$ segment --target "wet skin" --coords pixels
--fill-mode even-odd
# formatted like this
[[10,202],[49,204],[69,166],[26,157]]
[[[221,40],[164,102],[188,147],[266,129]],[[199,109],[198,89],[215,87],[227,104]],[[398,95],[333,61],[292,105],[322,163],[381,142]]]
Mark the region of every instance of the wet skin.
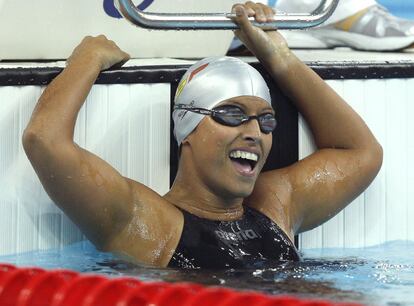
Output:
[[[243,214],[243,205],[249,205],[272,219],[293,240],[294,235],[313,228],[328,220],[358,196],[371,182],[379,171],[382,161],[382,149],[362,119],[322,80],[290,51],[283,37],[276,31],[263,31],[252,26],[247,17],[254,16],[259,21],[272,20],[273,9],[263,5],[250,2],[233,8],[237,15],[234,21],[241,27],[235,33],[259,60],[277,84],[308,122],[318,149],[310,156],[286,168],[260,173],[271,146],[272,136],[261,133],[256,119],[237,127],[222,126],[207,116],[183,142],[177,177],[170,191],[164,197],[140,183],[124,177],[106,162],[74,143],[73,134],[77,115],[100,71],[128,60],[129,56],[104,36],[86,37],[72,54],[65,69],[47,88],[41,96],[23,136],[24,149],[42,184],[52,200],[58,205],[98,248],[127,255],[142,263],[162,267],[167,266],[180,239],[183,226],[183,216],[177,206],[201,217],[216,220],[236,220]],[[235,149],[255,151],[261,156],[253,172],[243,171],[228,156]],[[256,97],[242,96],[221,103],[237,103],[250,115],[258,115],[268,110],[268,104]]]

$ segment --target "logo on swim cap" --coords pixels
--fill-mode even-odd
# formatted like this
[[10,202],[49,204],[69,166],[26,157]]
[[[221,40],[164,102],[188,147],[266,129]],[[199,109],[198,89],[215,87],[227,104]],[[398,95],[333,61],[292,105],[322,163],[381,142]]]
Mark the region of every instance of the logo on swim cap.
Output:
[[206,63],[195,69],[189,74],[188,80],[187,82],[187,78],[184,77],[180,82],[177,89],[175,97],[176,100],[182,92],[184,88],[187,84],[191,82],[191,81],[195,76],[206,68],[209,64],[210,63]]
[[[184,117],[188,112],[187,110],[183,110],[178,113],[178,118],[182,120]],[[194,101],[190,101],[192,102],[188,105],[192,107],[192,105],[193,107],[195,102]]]
[[180,82],[177,89],[175,97],[175,99],[177,99],[179,95],[180,95],[184,88],[187,82],[187,79],[185,78],[183,78]]
[[190,73],[190,75],[188,83],[190,83],[194,76],[206,68],[209,64],[210,63],[205,63],[207,64],[202,65]]

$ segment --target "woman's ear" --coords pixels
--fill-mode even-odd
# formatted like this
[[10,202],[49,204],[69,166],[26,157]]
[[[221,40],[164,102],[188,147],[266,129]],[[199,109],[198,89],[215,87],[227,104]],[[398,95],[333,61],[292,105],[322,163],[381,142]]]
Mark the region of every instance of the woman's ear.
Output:
[[190,144],[190,140],[188,139],[192,136],[190,135],[188,136],[181,142],[181,147],[180,145],[181,149],[184,145],[188,145]]

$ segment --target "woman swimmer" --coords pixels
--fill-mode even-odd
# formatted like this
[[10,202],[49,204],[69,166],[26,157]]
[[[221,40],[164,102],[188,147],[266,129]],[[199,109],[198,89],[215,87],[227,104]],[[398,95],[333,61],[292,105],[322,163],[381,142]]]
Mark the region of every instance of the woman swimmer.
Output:
[[[341,210],[367,187],[379,171],[382,161],[382,149],[361,118],[322,80],[289,50],[283,37],[276,31],[263,31],[250,23],[247,18],[253,15],[258,22],[271,21],[274,11],[265,5],[248,2],[232,7],[236,14],[235,21],[240,27],[235,34],[255,55],[309,123],[318,148],[314,154],[286,168],[260,173],[272,145],[272,132],[276,124],[267,86],[260,74],[250,66],[234,58],[208,58],[193,65],[184,76],[177,91],[174,114],[175,134],[181,150],[178,174],[170,191],[163,197],[143,185],[124,177],[104,161],[73,143],[73,133],[77,114],[100,71],[128,60],[129,56],[103,36],[85,38],[73,52],[64,71],[48,86],[39,100],[23,136],[24,148],[44,187],[54,202],[74,221],[94,244],[103,250],[127,254],[142,263],[162,267],[214,268],[231,267],[250,267],[276,261],[298,260],[299,256],[293,244],[294,235],[311,229],[326,221]],[[100,177],[102,184],[96,184],[95,177]]]

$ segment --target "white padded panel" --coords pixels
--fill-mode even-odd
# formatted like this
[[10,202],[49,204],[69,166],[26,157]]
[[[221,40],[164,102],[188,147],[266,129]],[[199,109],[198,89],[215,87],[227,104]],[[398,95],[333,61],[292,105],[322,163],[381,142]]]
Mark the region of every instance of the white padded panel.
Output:
[[[414,138],[410,137],[414,129],[414,123],[410,117],[414,108],[410,97],[414,96],[414,79],[391,79],[389,80],[338,80],[328,81],[329,85],[351,105],[363,118],[383,147],[384,151],[384,162],[380,172],[369,188],[343,211],[320,227],[300,235],[300,247],[304,249],[309,248],[334,247],[362,247],[380,244],[386,241],[414,239],[414,226],[411,221],[414,217],[414,192],[412,187],[414,182],[414,161],[408,157],[414,156]],[[299,126],[299,154],[302,159],[311,153],[315,148],[309,131],[304,120],[300,117]]]
[[[95,85],[79,115],[75,131],[75,140],[78,144],[95,153],[108,162],[124,175],[141,182],[162,194],[168,191],[169,185],[170,109],[170,84],[134,84],[132,85]],[[43,88],[36,86],[25,86],[21,87],[0,87],[0,175],[0,255],[42,249],[57,248],[84,238],[77,228],[51,201],[45,192],[24,153],[21,143],[21,136]]]

